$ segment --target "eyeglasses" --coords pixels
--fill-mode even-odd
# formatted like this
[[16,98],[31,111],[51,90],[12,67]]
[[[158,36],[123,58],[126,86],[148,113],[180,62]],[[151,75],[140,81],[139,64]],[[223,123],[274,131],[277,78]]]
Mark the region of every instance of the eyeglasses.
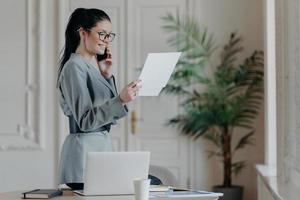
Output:
[[[111,42],[113,41],[116,35],[115,33],[108,33],[108,34],[105,32],[98,32],[96,31],[98,35],[100,40],[104,41],[107,37],[108,39],[108,41]],[[90,29],[86,29],[86,30],[91,32],[92,30]],[[80,28],[79,28],[75,31],[79,32]]]
[[[100,40],[104,41],[107,37],[108,39],[108,41],[111,42],[113,41],[116,35],[115,33],[111,33],[101,32],[97,32],[98,35]],[[89,31],[92,31],[90,28]]]

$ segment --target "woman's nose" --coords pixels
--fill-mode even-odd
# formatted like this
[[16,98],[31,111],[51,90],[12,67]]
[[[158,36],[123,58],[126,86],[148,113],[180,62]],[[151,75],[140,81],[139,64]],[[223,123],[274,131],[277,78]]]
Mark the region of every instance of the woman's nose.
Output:
[[103,41],[107,44],[109,43],[109,38],[107,37],[105,37]]

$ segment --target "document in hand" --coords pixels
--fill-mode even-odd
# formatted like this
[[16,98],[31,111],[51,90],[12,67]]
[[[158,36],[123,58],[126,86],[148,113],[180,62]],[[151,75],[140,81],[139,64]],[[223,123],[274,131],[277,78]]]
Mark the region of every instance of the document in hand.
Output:
[[158,96],[161,90],[166,86],[169,79],[178,61],[181,54],[181,52],[171,52],[167,53],[149,53],[146,60],[139,78],[141,80],[141,84],[142,86],[139,91],[139,96]]

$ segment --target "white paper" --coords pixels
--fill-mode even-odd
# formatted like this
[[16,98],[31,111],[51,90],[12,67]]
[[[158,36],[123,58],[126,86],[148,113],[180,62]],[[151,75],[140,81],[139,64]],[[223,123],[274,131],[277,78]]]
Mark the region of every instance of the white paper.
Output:
[[149,53],[146,60],[141,73],[139,77],[142,86],[139,91],[138,95],[141,96],[158,96],[161,90],[166,86],[169,79],[178,61],[181,54],[181,52],[170,52],[166,53]]
[[175,192],[169,191],[171,192],[151,192],[150,194],[150,198],[156,198],[160,197],[163,198],[184,197],[197,197],[202,199],[203,197],[203,200],[206,199],[219,199],[217,198],[223,196],[223,194],[221,193],[217,193],[202,191],[173,191]]

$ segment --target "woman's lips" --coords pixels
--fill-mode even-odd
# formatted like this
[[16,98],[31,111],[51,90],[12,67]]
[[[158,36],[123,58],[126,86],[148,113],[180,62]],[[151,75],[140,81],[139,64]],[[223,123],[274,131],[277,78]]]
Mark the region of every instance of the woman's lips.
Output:
[[98,50],[100,54],[104,54],[106,47],[105,45],[98,44],[99,49]]

